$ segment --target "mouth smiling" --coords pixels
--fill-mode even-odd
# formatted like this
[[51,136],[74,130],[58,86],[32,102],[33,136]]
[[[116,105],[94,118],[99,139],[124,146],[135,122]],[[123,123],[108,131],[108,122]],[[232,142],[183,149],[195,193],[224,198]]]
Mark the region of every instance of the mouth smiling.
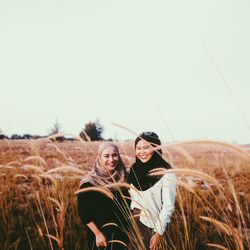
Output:
[[115,164],[114,164],[108,163],[110,164],[106,164],[111,167],[115,167]]

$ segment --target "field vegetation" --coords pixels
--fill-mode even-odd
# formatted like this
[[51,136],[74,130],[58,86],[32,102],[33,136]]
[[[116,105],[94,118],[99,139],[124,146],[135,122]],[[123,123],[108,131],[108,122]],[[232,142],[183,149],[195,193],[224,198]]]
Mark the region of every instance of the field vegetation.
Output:
[[[79,182],[83,174],[91,168],[96,155],[97,146],[102,142],[88,142],[80,140],[74,141],[58,142],[47,139],[37,140],[6,140],[0,141],[0,249],[87,249],[84,228],[81,224],[77,213],[76,192],[79,188]],[[200,141],[167,144],[163,146],[164,157],[173,165],[173,170],[178,177],[178,184],[176,200],[176,208],[173,214],[171,222],[168,226],[163,249],[191,250],[196,249],[228,249],[237,250],[250,249],[250,212],[250,154],[246,147],[228,144],[222,142]],[[122,157],[128,170],[134,159],[133,142],[118,142]],[[131,244],[136,244],[140,249],[140,240],[135,230],[131,230]],[[153,174],[161,174],[160,170]]]

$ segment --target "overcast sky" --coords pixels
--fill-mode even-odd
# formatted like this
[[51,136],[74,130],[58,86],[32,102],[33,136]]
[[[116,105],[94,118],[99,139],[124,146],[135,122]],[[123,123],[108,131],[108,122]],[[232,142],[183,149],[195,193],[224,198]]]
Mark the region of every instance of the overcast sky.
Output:
[[103,0],[21,0],[0,0],[0,128],[6,134],[10,135],[14,133],[46,134],[57,118],[62,125],[63,130],[78,135],[85,123],[99,119],[105,128],[105,136],[121,139],[134,138],[133,134],[112,125],[111,122],[118,123],[138,133],[144,130],[155,130],[164,141],[208,139],[242,143],[250,143],[250,15],[250,0],[177,0],[173,1]]

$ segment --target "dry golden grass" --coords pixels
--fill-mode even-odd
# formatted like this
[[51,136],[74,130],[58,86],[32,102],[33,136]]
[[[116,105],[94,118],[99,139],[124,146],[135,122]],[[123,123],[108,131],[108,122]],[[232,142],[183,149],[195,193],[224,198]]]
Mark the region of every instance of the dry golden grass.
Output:
[[[79,190],[79,182],[83,174],[90,169],[94,161],[99,142],[85,142],[81,141],[67,142],[53,142],[47,139],[39,140],[0,141],[0,249],[86,249],[86,236],[77,214],[76,194]],[[173,172],[178,176],[177,183],[176,207],[162,244],[162,249],[193,249],[237,249],[241,250],[250,248],[249,236],[250,232],[250,194],[249,190],[250,182],[250,160],[249,152],[246,148],[219,142],[201,141],[203,142],[187,142],[162,146],[165,156],[174,166]],[[134,161],[133,142],[123,142],[119,144],[121,155],[128,169]],[[131,230],[130,238],[133,244],[142,250],[142,239],[138,238],[138,228],[133,224]],[[126,188],[128,184],[115,184],[110,188]],[[159,169],[151,174],[162,174],[165,172]],[[99,191],[109,195],[108,189],[100,189]]]

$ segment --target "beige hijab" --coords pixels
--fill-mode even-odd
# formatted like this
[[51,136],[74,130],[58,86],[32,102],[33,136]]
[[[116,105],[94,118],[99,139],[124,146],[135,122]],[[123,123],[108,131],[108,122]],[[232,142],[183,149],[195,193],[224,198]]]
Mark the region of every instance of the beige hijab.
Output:
[[[122,162],[118,148],[116,144],[109,142],[105,142],[100,145],[97,152],[97,157],[94,163],[93,168],[93,169],[85,174],[80,182],[80,186],[84,184],[85,183],[90,183],[95,186],[97,187],[101,187],[115,183],[122,183],[126,181],[127,175],[126,169],[123,162]],[[106,170],[104,166],[101,165],[100,158],[102,153],[106,148],[111,146],[114,147],[117,151],[118,152],[119,160],[116,167],[114,172],[112,175]]]

